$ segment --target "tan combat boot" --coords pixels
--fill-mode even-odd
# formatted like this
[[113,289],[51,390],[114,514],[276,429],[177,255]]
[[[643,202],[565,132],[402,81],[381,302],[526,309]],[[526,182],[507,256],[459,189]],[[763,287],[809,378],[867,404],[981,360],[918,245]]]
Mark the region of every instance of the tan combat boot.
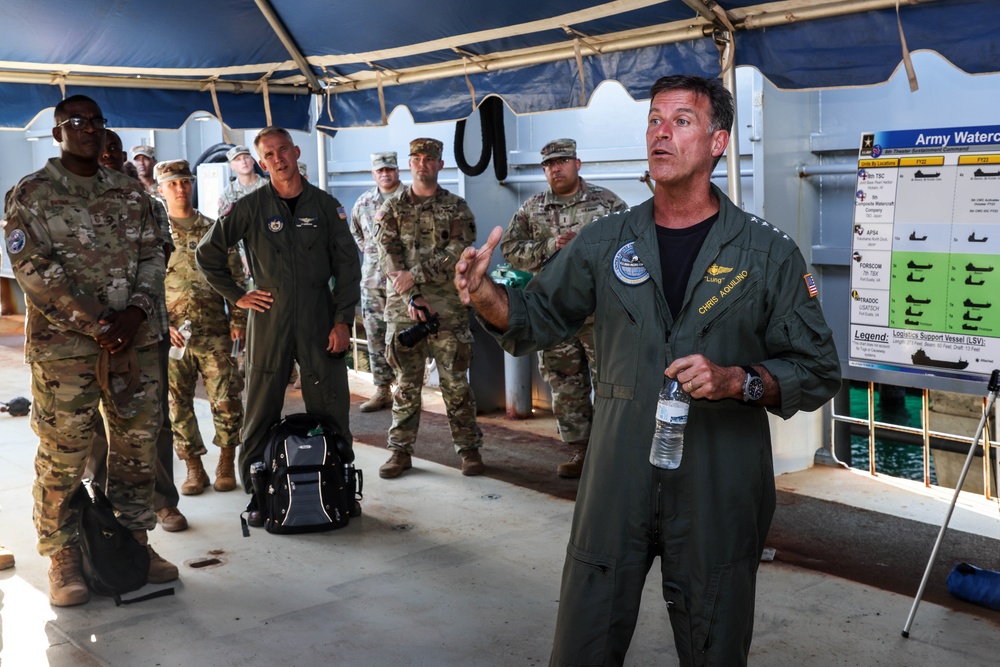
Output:
[[583,441],[582,445],[579,443],[573,443],[576,447],[575,452],[570,460],[557,466],[557,475],[562,478],[575,479],[581,476],[586,454],[586,448],[587,442]]
[[156,552],[148,542],[148,535],[146,530],[133,530],[132,533],[136,540],[142,545],[146,546],[150,559],[150,565],[148,577],[148,583],[157,584],[165,583],[176,580],[179,576],[179,572],[177,567],[164,559]]
[[186,518],[175,505],[171,507],[165,507],[155,512],[158,521],[165,531],[172,532],[177,532],[187,530],[189,526]]
[[0,570],[8,569],[15,566],[15,560],[13,552],[4,546],[0,544]]
[[461,470],[463,475],[468,476],[475,476],[480,475],[484,472],[485,468],[478,448],[462,449],[459,453],[462,459],[462,465]]
[[216,470],[216,479],[213,486],[214,490],[218,492],[228,492],[234,490],[237,485],[236,475],[234,466],[236,451],[235,447],[221,449],[219,461]]
[[393,452],[389,460],[379,468],[379,477],[389,479],[399,477],[403,471],[410,469],[412,465],[411,455],[405,451],[396,449]]
[[187,475],[185,480],[182,484],[180,490],[183,495],[200,495],[203,491],[205,487],[209,486],[211,482],[204,468],[200,457],[190,456],[185,461],[187,468]]
[[88,602],[90,597],[89,591],[81,572],[81,552],[78,545],[69,545],[50,557],[51,562],[48,572],[50,588],[49,596],[51,605],[61,607],[78,605]]
[[381,410],[392,405],[392,393],[389,385],[379,385],[374,395],[367,401],[361,404],[359,408],[361,412],[373,412]]

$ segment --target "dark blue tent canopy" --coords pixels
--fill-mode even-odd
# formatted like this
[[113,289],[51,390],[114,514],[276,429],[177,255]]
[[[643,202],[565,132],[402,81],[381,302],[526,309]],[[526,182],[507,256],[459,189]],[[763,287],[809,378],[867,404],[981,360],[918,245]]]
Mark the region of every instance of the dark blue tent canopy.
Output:
[[405,105],[418,123],[466,118],[486,95],[499,95],[518,114],[584,106],[597,86],[605,80],[618,80],[635,98],[643,98],[656,77],[671,73],[720,74],[719,53],[713,33],[733,28],[735,64],[757,67],[777,87],[796,89],[878,84],[889,78],[903,59],[901,29],[910,51],[933,50],[969,74],[1000,70],[1000,3],[995,0],[901,0],[897,19],[896,0],[614,0],[506,0],[489,4],[462,0],[384,0],[376,4],[319,0],[174,0],[165,4],[119,0],[17,0],[0,6],[0,128],[23,128],[65,94],[84,93],[95,98],[116,127],[176,128],[197,110],[217,115],[232,128],[254,128],[271,123],[302,130],[310,129],[310,104],[320,100],[319,125],[332,128],[377,125],[397,106]]

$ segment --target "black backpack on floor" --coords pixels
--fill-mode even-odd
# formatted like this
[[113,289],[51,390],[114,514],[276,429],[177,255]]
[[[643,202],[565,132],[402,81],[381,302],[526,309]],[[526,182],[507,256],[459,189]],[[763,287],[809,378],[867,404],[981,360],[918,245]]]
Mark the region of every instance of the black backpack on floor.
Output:
[[119,522],[112,505],[97,483],[85,477],[71,502],[78,514],[78,531],[82,560],[82,572],[87,585],[94,593],[112,597],[117,606],[173,594],[174,588],[165,589],[146,595],[124,600],[120,596],[138,589],[147,584],[150,565],[150,558],[147,548],[136,540],[131,531]]
[[250,472],[254,495],[241,518],[244,536],[249,536],[246,515],[252,511],[259,511],[267,532],[283,534],[326,531],[346,526],[351,516],[359,516],[361,512],[359,501],[362,497],[363,474],[353,466],[354,454],[352,447],[326,419],[308,414],[287,415],[269,430],[264,451],[264,461],[252,463]]

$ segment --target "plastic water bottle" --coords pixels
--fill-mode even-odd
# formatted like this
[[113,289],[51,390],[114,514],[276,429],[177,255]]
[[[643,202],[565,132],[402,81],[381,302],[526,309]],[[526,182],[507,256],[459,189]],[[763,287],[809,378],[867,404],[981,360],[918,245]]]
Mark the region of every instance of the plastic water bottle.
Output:
[[656,425],[650,453],[650,463],[658,468],[675,469],[680,466],[683,452],[684,433],[687,422],[691,397],[683,390],[677,379],[667,379],[659,395],[656,416]]
[[179,347],[171,346],[168,355],[171,358],[179,360],[184,356],[188,342],[189,342],[192,334],[190,320],[185,320],[183,324],[177,330],[184,339],[185,343],[183,347]]

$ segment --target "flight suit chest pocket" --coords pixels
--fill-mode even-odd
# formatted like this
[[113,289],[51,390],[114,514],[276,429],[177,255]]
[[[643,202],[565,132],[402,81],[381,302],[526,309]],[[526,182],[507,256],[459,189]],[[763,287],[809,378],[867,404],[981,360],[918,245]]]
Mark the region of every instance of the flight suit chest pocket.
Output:
[[[605,283],[602,293],[598,298],[598,311],[595,320],[595,341],[598,349],[614,350],[614,354],[600,364],[600,384],[609,385],[612,395],[624,395],[633,390],[637,381],[640,358],[650,352],[642,337],[644,318],[648,307],[639,304],[654,303],[655,294],[650,291],[651,281],[642,285],[624,285],[612,276]],[[662,352],[655,352],[649,359],[658,359],[662,357]],[[603,386],[599,393],[605,393]]]
[[743,273],[722,284],[707,285],[695,291],[692,297],[691,308],[696,311],[698,319],[696,328],[700,341],[704,341],[709,334],[731,329],[735,332],[757,331],[765,316],[760,277],[751,273]]
[[297,247],[304,249],[310,249],[320,242],[322,236],[322,226],[324,223],[318,218],[305,216],[307,217],[296,217],[294,220],[294,242]]

